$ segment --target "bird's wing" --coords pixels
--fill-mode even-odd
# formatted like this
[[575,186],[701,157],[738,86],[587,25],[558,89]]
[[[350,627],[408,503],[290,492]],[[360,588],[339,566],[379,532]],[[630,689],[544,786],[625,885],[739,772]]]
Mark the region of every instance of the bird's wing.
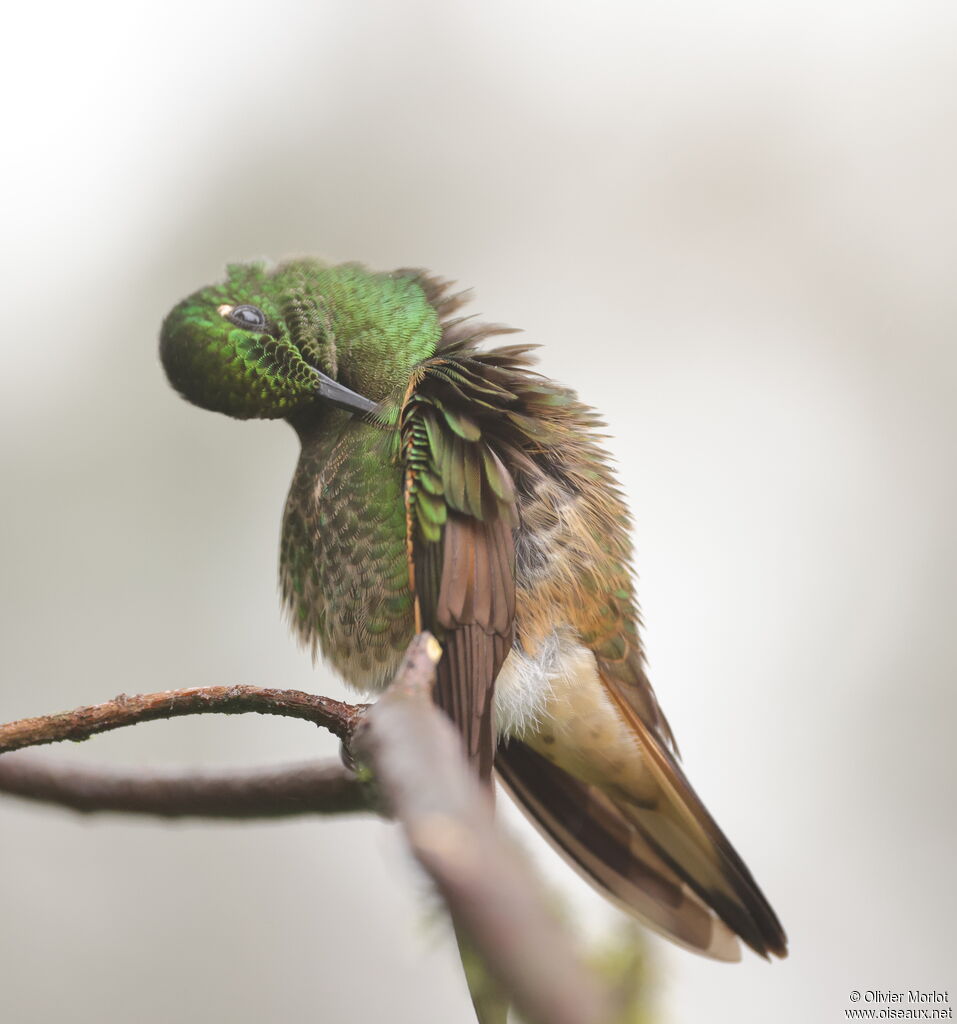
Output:
[[515,610],[515,576],[513,530],[517,523],[516,495],[511,475],[498,454],[489,429],[491,418],[499,414],[488,384],[453,359],[435,358],[418,367],[400,412],[401,458],[404,464],[408,551],[416,604],[417,628],[434,631],[444,647],[444,655],[439,664],[435,698],[461,731],[469,757],[484,778],[490,777],[495,751],[493,700],[495,679],[512,646]]
[[615,492],[585,487],[582,481],[577,515],[582,525],[577,535],[587,537],[585,558],[579,572],[580,586],[591,599],[564,603],[564,612],[594,656],[598,680],[632,732],[655,794],[654,799],[625,799],[623,794],[610,793],[618,811],[679,878],[734,931],[760,954],[786,956],[786,937],[775,914],[743,862],[691,786],[680,767],[676,745],[644,669],[628,563],[630,556],[627,534],[614,515]]
[[555,845],[570,863],[607,898],[655,930],[691,950],[721,961],[740,960],[740,947],[733,933],[644,839],[608,795],[595,786],[582,782],[516,739],[501,742],[496,759],[496,771],[500,781],[531,820]]
[[673,868],[676,874],[734,931],[760,955],[787,956],[787,940],[779,920],[745,864],[691,786],[664,735],[657,716],[647,716],[649,683],[639,686],[632,683],[633,675],[645,675],[640,665],[625,666],[597,656],[598,674],[607,692],[634,733],[645,764],[657,785],[657,798],[650,801],[615,801],[619,810],[652,849]]
[[[643,772],[642,786],[630,794],[610,779],[602,802],[587,787],[573,786],[575,810],[560,795],[563,791],[550,769],[530,767],[527,757],[512,768],[512,778],[526,784],[523,771],[534,771],[542,796],[525,800],[531,812],[565,852],[582,865],[586,860],[576,852],[576,821],[595,842],[589,851],[591,876],[606,889],[625,872],[629,879],[658,877],[683,886],[682,894],[697,896],[698,910],[707,907],[760,954],[784,955],[787,943],[779,922],[742,861],[681,772],[673,736],[645,673],[631,578],[627,515],[600,448],[589,438],[587,418],[578,410],[580,430],[559,449],[551,477],[561,481],[558,491],[551,483],[529,490],[521,511],[526,528],[553,520],[572,556],[557,554],[529,585],[521,579],[522,632],[541,637],[559,621],[567,622],[594,657],[594,685],[602,687],[636,742],[636,770]],[[635,897],[626,900],[639,915],[689,941],[681,931],[695,915],[692,899],[681,904],[681,918],[666,923],[676,907],[666,899],[653,898],[660,916],[649,914],[648,900]],[[610,821],[609,814],[632,835],[625,847],[613,848],[602,838],[610,829],[596,826],[598,820]],[[529,793],[529,789],[513,784],[515,793]],[[621,891],[635,893],[635,886],[621,886]]]

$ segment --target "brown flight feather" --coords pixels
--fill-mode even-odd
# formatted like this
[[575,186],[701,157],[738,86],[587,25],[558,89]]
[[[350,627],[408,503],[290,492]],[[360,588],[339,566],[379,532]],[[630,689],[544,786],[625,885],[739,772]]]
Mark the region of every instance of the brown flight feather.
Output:
[[740,960],[740,948],[733,933],[699,898],[641,836],[610,799],[596,787],[577,780],[515,739],[500,743],[496,760],[497,777],[532,821],[555,845],[571,865],[605,896],[652,928],[687,948],[717,960],[730,961]]

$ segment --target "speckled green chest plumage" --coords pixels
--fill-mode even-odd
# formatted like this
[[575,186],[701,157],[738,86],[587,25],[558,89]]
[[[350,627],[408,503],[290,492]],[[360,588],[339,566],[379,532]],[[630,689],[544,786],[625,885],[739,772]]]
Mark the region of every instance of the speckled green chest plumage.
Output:
[[[293,623],[302,640],[323,654],[356,688],[377,689],[390,679],[414,629],[413,596],[409,584],[402,469],[392,455],[392,438],[384,435],[382,428],[349,418],[345,413],[334,411],[300,426],[302,450],[285,509],[282,533],[280,568],[283,597]],[[338,429],[332,429],[329,417],[342,419]]]

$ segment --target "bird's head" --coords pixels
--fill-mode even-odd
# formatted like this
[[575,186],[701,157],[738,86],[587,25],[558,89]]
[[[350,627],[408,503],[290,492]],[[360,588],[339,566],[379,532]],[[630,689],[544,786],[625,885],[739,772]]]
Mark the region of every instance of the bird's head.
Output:
[[269,270],[261,264],[230,265],[225,282],[200,289],[177,305],[166,317],[161,331],[160,356],[171,385],[185,398],[198,406],[240,418],[293,418],[324,402],[363,414],[406,385],[413,366],[433,353],[441,332],[438,316],[412,272],[377,274],[356,265],[327,266],[313,260],[299,260]]

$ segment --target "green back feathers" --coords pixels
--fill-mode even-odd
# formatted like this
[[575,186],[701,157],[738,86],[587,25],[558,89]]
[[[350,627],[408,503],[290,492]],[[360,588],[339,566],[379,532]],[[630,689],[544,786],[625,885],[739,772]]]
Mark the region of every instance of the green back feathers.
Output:
[[282,280],[291,291],[297,287],[312,296],[317,314],[321,320],[329,358],[334,360],[335,379],[376,402],[406,384],[413,366],[433,353],[441,335],[438,316],[414,277],[400,272],[393,274],[376,274],[352,264],[317,269],[312,262],[289,264],[281,268]]

